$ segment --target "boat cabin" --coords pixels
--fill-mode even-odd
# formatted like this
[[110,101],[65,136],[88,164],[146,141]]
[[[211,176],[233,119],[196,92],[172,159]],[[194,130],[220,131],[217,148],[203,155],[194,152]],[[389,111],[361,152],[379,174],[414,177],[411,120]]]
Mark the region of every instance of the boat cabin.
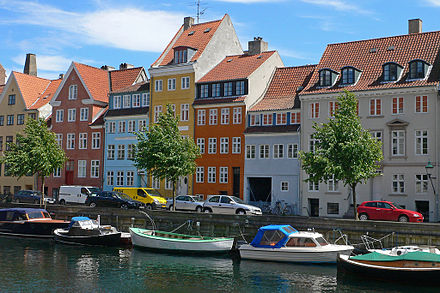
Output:
[[43,209],[27,208],[11,208],[7,209],[0,209],[0,221],[24,221],[37,219],[41,220],[42,219],[51,219],[51,217],[47,211]]

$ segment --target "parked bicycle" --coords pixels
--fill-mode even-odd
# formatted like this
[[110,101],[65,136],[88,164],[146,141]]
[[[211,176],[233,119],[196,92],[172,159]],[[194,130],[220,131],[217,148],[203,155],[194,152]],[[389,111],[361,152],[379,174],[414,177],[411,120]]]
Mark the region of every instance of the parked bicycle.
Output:
[[280,201],[276,201],[274,208],[272,210],[272,214],[279,215],[292,215],[293,213],[293,207],[289,204],[284,202],[286,201],[282,200],[278,200]]

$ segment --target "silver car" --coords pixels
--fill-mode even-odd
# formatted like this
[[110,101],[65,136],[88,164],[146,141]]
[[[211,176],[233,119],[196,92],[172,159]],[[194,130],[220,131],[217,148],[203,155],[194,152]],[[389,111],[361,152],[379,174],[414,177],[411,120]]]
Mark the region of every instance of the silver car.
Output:
[[[202,212],[203,208],[203,202],[199,201],[197,196],[187,195],[180,195],[175,198],[176,204],[176,210],[184,210],[191,211]],[[167,199],[167,206],[166,204],[167,209],[172,210],[173,203],[173,199],[171,198],[172,199]]]
[[247,204],[239,198],[234,196],[220,195],[214,195],[204,202],[203,207],[203,211],[206,213],[232,214],[237,214],[242,215],[246,214],[253,215],[261,215],[262,213],[261,209],[257,207]]

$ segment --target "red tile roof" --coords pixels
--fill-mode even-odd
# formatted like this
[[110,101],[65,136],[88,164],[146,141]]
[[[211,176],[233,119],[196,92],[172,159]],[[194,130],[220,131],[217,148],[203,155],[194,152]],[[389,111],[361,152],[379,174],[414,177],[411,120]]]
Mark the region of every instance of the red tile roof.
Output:
[[[308,85],[302,94],[309,94],[339,92],[345,89],[351,91],[360,91],[378,89],[410,87],[432,85],[437,85],[439,78],[439,71],[440,63],[436,60],[439,56],[440,42],[440,31],[432,32],[420,33],[342,43],[328,45]],[[344,66],[352,66],[362,71],[359,80],[356,84],[349,86],[340,86],[339,79],[334,87],[320,88],[318,84],[319,78],[319,70],[329,68],[339,73]],[[426,61],[433,66],[430,76],[424,80],[408,81],[409,67],[408,62],[416,59],[420,59]],[[381,78],[382,74],[382,65],[389,62],[394,62],[404,67],[403,73],[400,79],[396,82],[383,83]]]
[[43,94],[41,94],[38,98],[29,108],[32,109],[38,109],[43,106],[50,102],[50,101],[57,90],[62,80],[63,79],[58,79],[56,80],[52,80],[51,82]]
[[143,68],[144,67],[138,67],[134,68],[131,68],[127,69],[110,71],[111,83],[111,90],[114,91],[133,85]]
[[217,65],[200,79],[198,83],[242,79],[246,78],[250,75],[259,67],[269,58],[277,51],[268,51],[260,54],[254,55],[241,54],[241,55],[228,56],[224,59]]
[[252,107],[250,111],[280,110],[285,109],[290,109],[299,107],[299,100],[297,96],[308,83],[315,69],[316,65],[305,65],[307,66],[277,68],[266,92],[262,100]]
[[[173,48],[180,47],[189,47],[197,50],[193,57],[192,57],[190,61],[194,61],[198,59],[216,31],[218,27],[225,17],[226,15],[220,20],[196,24],[187,29],[188,30],[183,31],[183,26],[181,26],[179,30],[156,61],[151,66],[163,66],[172,63],[174,56],[174,52]],[[209,31],[205,31],[209,29]],[[195,32],[191,34],[191,32]]]
[[[53,88],[50,86],[53,81],[31,75],[21,73],[13,71],[12,74],[13,74],[17,82],[19,88],[24,100],[27,109],[30,109],[33,104],[41,97],[39,96],[44,96],[47,91],[51,92]],[[40,107],[46,103],[50,102],[50,99],[46,99],[45,101],[40,103]]]

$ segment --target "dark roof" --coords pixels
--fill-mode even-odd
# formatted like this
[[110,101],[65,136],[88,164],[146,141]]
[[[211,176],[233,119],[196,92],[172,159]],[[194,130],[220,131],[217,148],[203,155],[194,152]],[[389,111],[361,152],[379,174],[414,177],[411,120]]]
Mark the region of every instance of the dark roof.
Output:
[[145,81],[138,83],[112,91],[111,93],[113,94],[118,93],[124,93],[142,91],[149,91],[150,87],[150,85],[149,81]]
[[143,108],[139,108],[121,109],[107,110],[105,117],[113,117],[120,116],[135,115],[148,114],[149,108],[150,107],[141,107]]
[[287,125],[267,126],[257,126],[247,127],[244,132],[245,134],[254,133],[282,133],[293,132],[297,132],[301,125],[297,124],[293,124],[295,125]]
[[229,97],[209,98],[198,98],[194,101],[193,105],[197,105],[214,104],[234,103],[242,102],[245,100],[246,96],[241,96],[237,97]]

